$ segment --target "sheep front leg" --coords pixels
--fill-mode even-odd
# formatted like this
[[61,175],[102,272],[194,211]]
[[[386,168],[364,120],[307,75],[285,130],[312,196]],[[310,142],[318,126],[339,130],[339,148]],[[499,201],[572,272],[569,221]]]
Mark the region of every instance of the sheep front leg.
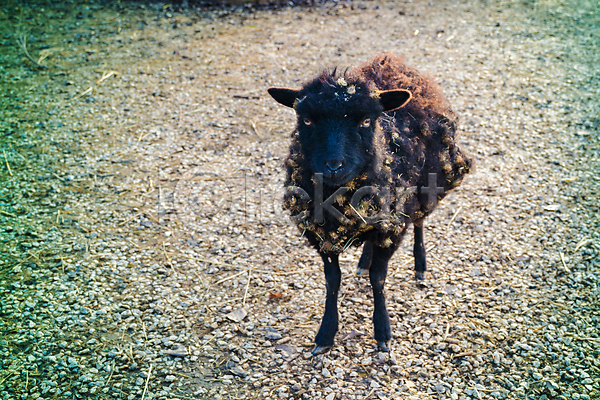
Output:
[[415,278],[419,280],[423,280],[425,276],[426,266],[426,251],[424,243],[423,230],[423,220],[419,221],[414,221],[414,243],[413,252],[415,264]]
[[393,246],[385,248],[373,245],[373,251],[371,267],[369,271],[369,277],[373,292],[374,304],[373,322],[374,326],[374,335],[377,342],[378,346],[381,351],[388,351],[388,342],[392,339],[389,315],[385,303],[384,286],[388,268],[388,263],[396,248]]
[[337,254],[332,254],[320,253],[324,263],[324,271],[326,282],[326,296],[325,309],[321,325],[315,339],[316,345],[312,351],[313,355],[321,354],[327,352],[333,347],[334,341],[334,337],[338,329],[338,316],[337,301],[341,279],[341,271],[339,265],[339,259]]

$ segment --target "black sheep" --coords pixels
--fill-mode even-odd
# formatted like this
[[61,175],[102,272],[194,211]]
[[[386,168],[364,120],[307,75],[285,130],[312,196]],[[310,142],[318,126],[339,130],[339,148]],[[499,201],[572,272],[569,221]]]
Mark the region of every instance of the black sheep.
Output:
[[398,247],[409,224],[414,223],[414,251],[416,278],[423,279],[426,268],[425,249],[423,242],[423,220],[449,191],[458,186],[471,167],[471,162],[458,147],[455,140],[456,118],[440,90],[433,80],[406,66],[401,58],[391,53],[384,53],[354,70],[324,72],[298,90],[286,88],[271,88],[267,91],[277,102],[295,109],[298,119],[286,164],[287,170],[285,205],[304,236],[323,258],[327,292],[324,316],[315,340],[314,354],[322,353],[332,348],[338,327],[337,297],[341,279],[338,257],[348,246],[364,244],[357,273],[369,272],[374,298],[374,335],[380,349],[387,350],[387,343],[391,338],[390,324],[383,291],[389,260]]

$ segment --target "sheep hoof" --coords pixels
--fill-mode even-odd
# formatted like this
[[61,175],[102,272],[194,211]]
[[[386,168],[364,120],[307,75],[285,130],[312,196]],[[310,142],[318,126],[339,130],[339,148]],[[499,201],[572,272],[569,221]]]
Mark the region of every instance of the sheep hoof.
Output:
[[358,268],[356,272],[356,275],[359,276],[368,276],[369,274],[369,269]]
[[326,353],[331,350],[333,346],[322,346],[316,345],[311,352],[313,356],[314,356]]
[[387,342],[383,341],[377,341],[377,346],[379,351],[383,352],[387,352],[389,351],[389,347]]
[[415,271],[415,279],[421,281],[425,279],[425,271]]

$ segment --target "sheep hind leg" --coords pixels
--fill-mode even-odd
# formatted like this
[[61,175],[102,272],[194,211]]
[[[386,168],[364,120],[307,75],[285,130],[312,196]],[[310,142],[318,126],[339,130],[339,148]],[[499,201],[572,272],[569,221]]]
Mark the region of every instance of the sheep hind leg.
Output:
[[373,248],[371,242],[364,242],[363,250],[362,254],[359,260],[356,275],[360,276],[364,276],[368,275],[370,267],[372,262],[373,254]]
[[426,266],[426,251],[424,243],[423,230],[423,220],[414,222],[414,243],[413,252],[415,264],[415,278],[418,280],[424,280],[425,276]]
[[341,280],[341,271],[339,265],[339,260],[338,255],[321,253],[321,256],[324,262],[324,271],[326,282],[326,298],[325,309],[320,328],[314,340],[316,345],[312,351],[313,355],[323,354],[330,350],[334,344],[334,338],[338,328],[338,316],[337,301]]
[[378,347],[382,351],[388,351],[388,343],[392,338],[389,316],[385,302],[384,286],[388,268],[388,263],[397,247],[393,246],[386,248],[377,246],[373,246],[373,251],[371,267],[369,271],[370,282],[372,287],[374,302],[373,322],[374,326],[374,334]]

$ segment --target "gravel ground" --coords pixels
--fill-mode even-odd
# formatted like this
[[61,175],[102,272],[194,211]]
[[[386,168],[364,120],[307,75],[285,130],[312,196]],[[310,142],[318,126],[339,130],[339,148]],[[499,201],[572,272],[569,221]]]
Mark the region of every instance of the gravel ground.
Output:
[[[5,399],[194,399],[507,399],[600,399],[600,209],[600,139],[600,6],[599,2],[423,1],[370,1],[330,2],[310,8],[182,10],[163,4],[81,2],[78,6],[60,1],[24,5],[12,0],[0,6],[0,133],[2,137],[0,204],[0,398]],[[309,351],[324,308],[324,282],[317,254],[306,246],[281,210],[282,167],[295,117],[265,95],[269,85],[298,86],[325,65],[355,65],[387,49],[404,54],[412,65],[435,76],[461,119],[462,146],[476,159],[477,168],[428,220],[426,232],[430,270],[424,285],[413,282],[410,239],[392,260],[387,292],[394,336],[391,353],[378,353],[372,335],[369,281],[353,276],[359,252],[351,249],[342,258],[341,326],[336,347],[328,354],[311,358]],[[29,60],[18,44],[26,37]]]

